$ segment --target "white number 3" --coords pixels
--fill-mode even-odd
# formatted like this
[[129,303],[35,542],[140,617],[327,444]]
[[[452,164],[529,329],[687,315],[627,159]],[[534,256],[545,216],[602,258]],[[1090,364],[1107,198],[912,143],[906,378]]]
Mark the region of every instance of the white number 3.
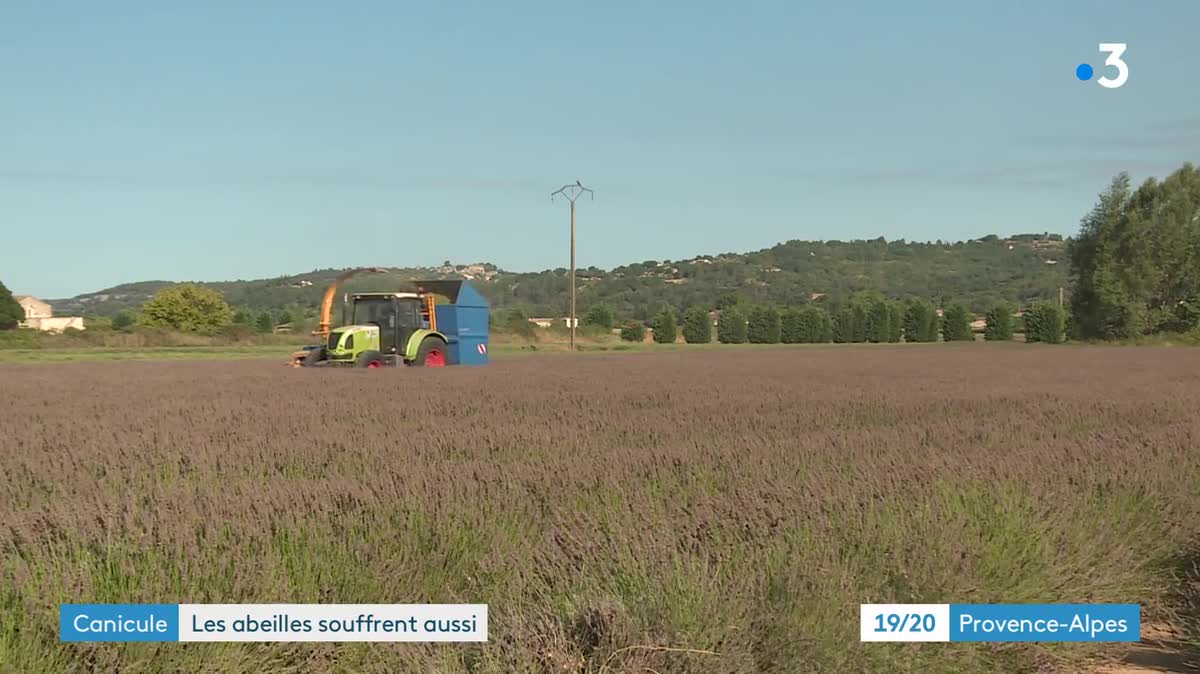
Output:
[[1121,58],[1127,47],[1126,43],[1100,43],[1098,51],[1109,54],[1105,61],[1105,66],[1115,66],[1118,72],[1116,79],[1111,79],[1106,76],[1100,78],[1096,81],[1104,87],[1112,89],[1119,88],[1127,81],[1129,74],[1129,67]]

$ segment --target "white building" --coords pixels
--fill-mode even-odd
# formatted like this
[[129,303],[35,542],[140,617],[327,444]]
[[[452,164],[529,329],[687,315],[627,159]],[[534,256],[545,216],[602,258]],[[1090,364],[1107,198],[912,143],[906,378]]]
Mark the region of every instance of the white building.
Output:
[[85,329],[83,317],[54,317],[51,305],[32,296],[24,295],[19,295],[14,297],[25,311],[25,320],[19,323],[20,327],[35,329],[52,332],[61,332],[68,328],[72,328],[81,330]]

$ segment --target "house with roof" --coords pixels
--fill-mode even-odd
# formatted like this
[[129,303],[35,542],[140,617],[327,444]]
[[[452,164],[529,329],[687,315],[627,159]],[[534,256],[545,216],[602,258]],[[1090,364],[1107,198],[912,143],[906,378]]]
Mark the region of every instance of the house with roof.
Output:
[[14,297],[21,306],[25,314],[25,319],[19,323],[19,327],[41,330],[51,332],[61,332],[68,328],[81,330],[85,329],[83,317],[54,317],[52,305],[29,295],[18,295]]

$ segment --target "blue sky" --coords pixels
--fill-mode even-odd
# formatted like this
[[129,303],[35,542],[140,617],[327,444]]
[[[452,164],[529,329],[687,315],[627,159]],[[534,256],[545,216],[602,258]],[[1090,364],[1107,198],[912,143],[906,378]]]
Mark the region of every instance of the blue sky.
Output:
[[[1159,176],[1200,155],[1200,98],[1194,30],[1200,23],[1200,2],[1181,0],[906,2],[381,2],[39,2],[0,3],[0,278],[15,292],[57,298],[139,279],[212,280],[267,277],[325,267],[488,261],[520,271],[567,265],[567,206],[550,204],[549,192],[578,178],[597,192],[579,208],[578,261],[583,266],[757,249],[790,239],[902,238],[927,240],[1046,230],[1070,234],[1116,171]],[[1103,73],[1099,42],[1127,42],[1130,80],[1116,91],[1074,79],[1074,66],[1087,61]]]

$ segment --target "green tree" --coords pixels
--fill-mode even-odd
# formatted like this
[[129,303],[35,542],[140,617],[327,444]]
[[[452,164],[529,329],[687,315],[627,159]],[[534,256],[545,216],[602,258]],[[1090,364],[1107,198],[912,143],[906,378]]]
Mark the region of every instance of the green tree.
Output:
[[128,311],[120,311],[112,317],[111,327],[115,330],[127,330],[133,327],[136,323],[136,317]]
[[832,340],[832,321],[829,313],[820,307],[810,305],[799,309],[790,309],[782,315],[781,324],[781,338],[784,343],[826,343]]
[[882,343],[887,342],[891,331],[890,326],[890,313],[888,302],[880,296],[869,300],[865,307],[866,315],[866,325],[864,329],[864,335],[867,341],[874,343]]
[[806,339],[811,343],[828,343],[833,341],[833,325],[831,313],[820,307],[810,306],[801,311],[805,317],[806,327]]
[[682,331],[685,341],[690,344],[708,343],[712,341],[712,324],[709,312],[703,307],[698,305],[690,308],[683,314],[682,323]]
[[847,306],[841,309],[833,316],[832,325],[832,341],[836,343],[853,343],[857,341],[858,330],[855,324],[857,317],[853,307]]
[[748,328],[746,316],[736,304],[720,311],[718,322],[717,338],[719,342],[726,344],[741,344],[746,342],[748,338],[747,332]]
[[923,299],[914,299],[909,301],[904,316],[904,341],[909,342],[937,342],[938,334],[937,318],[935,308],[930,301]]
[[664,305],[654,317],[652,326],[653,338],[656,343],[665,344],[675,343],[677,336],[677,326],[674,311],[668,306]]
[[182,331],[193,332],[211,333],[231,323],[233,312],[220,293],[195,284],[187,283],[170,286],[159,291],[143,305],[141,312],[141,320],[144,325],[155,327],[166,327]]
[[645,325],[636,321],[630,321],[623,326],[620,333],[620,339],[629,342],[635,342],[639,343],[644,341],[645,333]]
[[1070,301],[1071,333],[1083,338],[1122,339],[1150,333],[1187,331],[1200,326],[1200,313],[1188,309],[1200,296],[1200,231],[1196,215],[1200,210],[1200,170],[1189,162],[1163,180],[1149,179],[1133,190],[1128,174],[1117,175],[1082,222],[1079,234],[1069,245],[1070,270],[1074,281]]
[[751,310],[748,321],[747,338],[750,343],[765,344],[772,344],[779,343],[781,338],[781,319],[779,311],[773,305],[760,305]]
[[584,324],[596,326],[610,331],[616,323],[616,316],[614,311],[607,304],[599,303],[591,306],[584,318]]
[[258,317],[256,321],[256,328],[261,333],[269,333],[273,331],[275,324],[274,318],[269,311],[263,311]]
[[276,318],[277,324],[284,325],[292,323],[294,319],[291,313],[285,309],[280,311]]
[[869,323],[869,306],[866,302],[860,301],[854,301],[851,306],[851,310],[853,317],[851,341],[855,343],[862,343],[867,341],[867,334]]
[[794,307],[789,307],[781,312],[780,317],[781,330],[780,333],[780,342],[787,344],[794,344],[805,343],[806,331],[805,318],[801,309]]
[[25,313],[23,308],[4,284],[0,281],[0,330],[8,330],[15,329],[21,321],[25,320]]
[[234,312],[232,319],[232,323],[238,325],[250,325],[254,323],[254,316],[251,311],[244,309],[240,309]]
[[960,303],[955,303],[943,310],[942,325],[942,335],[944,341],[972,341],[974,337],[971,327],[971,313],[965,305]]
[[999,303],[986,314],[986,325],[984,333],[985,340],[992,341],[1009,341],[1013,339],[1014,333],[1013,310],[1008,303]]
[[888,302],[888,330],[887,341],[890,343],[898,343],[902,340],[903,332],[903,326],[904,310],[902,306],[899,302]]
[[[1123,230],[1131,229],[1127,215],[1132,194],[1129,176],[1123,172],[1115,178],[1088,215],[1082,220],[1080,233],[1069,248],[1071,270],[1075,280],[1071,303],[1074,326],[1079,335],[1086,338],[1115,339],[1131,337],[1143,333],[1145,328],[1142,308],[1133,295],[1131,285],[1121,266],[1130,262],[1132,251],[1122,250],[1121,237],[1134,233]],[[1026,311],[1026,341],[1034,331],[1030,327],[1031,311]],[[1035,334],[1033,341],[1042,341]]]
[[1026,342],[1059,343],[1063,341],[1065,337],[1066,314],[1064,309],[1055,303],[1047,302],[1037,302],[1024,313]]

